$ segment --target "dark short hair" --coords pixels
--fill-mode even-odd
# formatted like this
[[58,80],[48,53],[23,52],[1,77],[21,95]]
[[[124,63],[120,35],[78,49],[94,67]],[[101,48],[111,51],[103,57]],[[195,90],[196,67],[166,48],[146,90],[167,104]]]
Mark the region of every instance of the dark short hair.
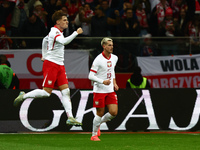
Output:
[[6,56],[4,55],[0,55],[0,64],[5,64],[10,67],[11,67],[11,65],[9,61],[8,61]]
[[67,16],[67,14],[66,14],[61,10],[59,10],[55,12],[52,16],[52,20],[55,25],[56,23],[56,21],[62,19],[62,16]]
[[103,8],[99,5],[98,5],[94,8],[97,9],[102,10],[103,12]]

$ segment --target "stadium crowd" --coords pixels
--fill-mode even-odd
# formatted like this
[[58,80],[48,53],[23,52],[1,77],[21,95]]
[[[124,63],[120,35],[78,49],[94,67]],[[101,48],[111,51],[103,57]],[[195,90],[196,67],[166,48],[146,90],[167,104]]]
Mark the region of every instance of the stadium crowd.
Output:
[[[148,37],[190,37],[195,45],[199,46],[199,40],[197,40],[200,35],[200,11],[199,0],[0,0],[0,37],[10,37],[12,38],[0,38],[0,43],[2,43],[0,49],[19,48],[24,48],[28,49],[35,48],[41,48],[41,44],[42,38],[32,38],[35,37],[44,37],[50,30],[53,25],[52,19],[51,18],[53,13],[57,10],[63,10],[67,14],[69,22],[69,28],[63,32],[66,37],[79,27],[82,27],[84,32],[82,36],[87,37]],[[11,37],[28,37],[22,40]],[[145,53],[151,54],[153,50],[149,51],[146,48]]]

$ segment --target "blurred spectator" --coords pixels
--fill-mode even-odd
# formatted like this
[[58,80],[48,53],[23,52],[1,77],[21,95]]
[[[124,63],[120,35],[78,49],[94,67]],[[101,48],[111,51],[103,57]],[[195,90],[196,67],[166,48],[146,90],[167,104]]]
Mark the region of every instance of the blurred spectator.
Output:
[[43,5],[39,0],[37,0],[34,4],[34,10],[33,11],[36,15],[37,16],[38,16],[45,25],[46,28],[47,26],[47,15],[48,15],[47,11],[44,10]]
[[[116,18],[114,11],[116,10],[114,8],[110,8],[109,3],[110,2],[106,0],[102,0],[101,4],[100,5],[102,8],[105,15],[105,16],[110,18],[115,19],[115,16]],[[117,28],[117,26],[115,25],[108,25],[109,34],[108,32],[108,35],[113,37],[118,35]]]
[[178,21],[179,27],[181,31],[181,36],[185,36],[188,34],[185,33],[187,22],[188,24],[189,18],[186,17],[186,11],[183,7],[180,11],[180,13]]
[[159,25],[164,19],[165,15],[165,11],[169,6],[168,2],[165,0],[160,0],[160,1],[153,9],[151,13],[149,25],[149,28],[152,36],[158,36],[158,31]]
[[126,16],[125,18],[121,20],[120,27],[120,36],[125,37],[138,37],[140,32],[140,25],[137,19],[133,17],[133,10],[129,8],[125,11]]
[[157,43],[156,45],[156,41],[155,43],[151,37],[151,34],[146,34],[148,35],[143,36],[143,39],[140,45],[139,50],[140,52],[140,56],[155,56],[159,55],[159,48]]
[[142,76],[141,71],[142,71],[140,67],[139,66],[135,66],[133,69],[133,75],[132,73],[131,78],[128,79],[126,84],[126,88],[135,88],[133,89],[138,88],[150,88],[150,84],[147,78]]
[[0,26],[5,25],[6,31],[6,33],[9,37],[11,34],[10,27],[10,23],[12,15],[12,12],[15,6],[15,2],[10,1],[6,0],[4,0],[0,2]]
[[189,21],[186,27],[186,34],[190,37],[190,41],[192,53],[199,53],[200,51],[199,52],[200,44],[200,16],[196,14],[192,19],[193,20]]
[[173,12],[171,8],[169,6],[166,10],[165,14],[165,18],[164,19],[159,25],[159,35],[161,36],[165,36],[170,37],[179,36],[181,35],[179,26],[177,22],[178,21],[174,21],[173,14]]
[[[125,12],[127,8],[128,10],[129,8],[132,9],[133,9],[133,8],[132,4],[128,1],[124,1],[123,6],[123,7],[120,11],[120,16],[123,20],[126,16]],[[138,17],[136,15],[133,11],[133,17],[136,18]]]
[[109,17],[106,17],[101,6],[99,5],[98,4],[95,8],[95,15],[91,17],[87,18],[84,17],[84,14],[79,14],[80,20],[82,22],[91,23],[91,36],[96,37],[104,37],[108,36],[108,25],[118,25],[120,23],[120,19],[119,12],[118,10],[115,11],[116,19],[113,19]]
[[17,76],[10,67],[10,63],[7,60],[7,59],[5,55],[0,55],[0,89],[19,89],[19,80]]
[[150,4],[149,0],[134,0],[133,11],[136,11],[137,8],[140,3],[142,4],[142,7],[145,11],[148,18],[150,17],[151,9],[151,2]]
[[[177,52],[178,44],[173,42],[176,41],[176,39],[173,39],[170,37],[179,36],[181,35],[181,32],[177,21],[174,21],[173,14],[173,12],[171,8],[169,6],[166,10],[165,14],[165,18],[164,19],[159,25],[159,36],[164,37],[169,37],[169,39],[164,39],[164,41],[162,45],[161,46],[161,54],[164,56],[169,55],[173,55],[177,54]],[[170,44],[167,43],[171,42],[170,43]]]
[[[13,11],[12,17],[10,25],[11,25],[11,36],[16,37],[21,37],[22,35],[21,30],[22,32],[22,26],[29,16],[29,11],[32,9],[34,2],[35,4],[35,0],[30,0],[26,3],[25,4],[24,0],[19,0],[19,2],[15,7]],[[13,47],[16,48],[20,48],[20,46],[21,40],[13,40]]]
[[88,4],[90,6],[91,10],[94,10],[97,5],[99,4],[99,0],[81,0],[81,2],[82,6],[86,4]]
[[[23,25],[22,35],[25,37],[43,37],[47,35],[47,29],[46,29],[44,24],[41,20],[41,19],[37,17],[33,12],[32,15],[31,13],[28,19]],[[36,39],[26,39],[22,41],[24,43],[22,44],[24,48],[41,48],[42,40],[42,38]]]
[[65,6],[66,5],[68,9],[69,18],[71,22],[72,21],[75,19],[76,15],[79,11],[79,7],[82,6],[80,2],[78,1],[80,0],[66,0]]
[[11,39],[6,35],[6,30],[3,24],[0,28],[0,49],[6,49],[7,50],[11,48],[12,47],[12,43],[13,43]]
[[144,1],[142,0],[140,0],[138,3],[137,7],[136,5],[136,15],[138,20],[140,24],[141,29],[139,37],[140,36],[141,36],[145,35],[149,33],[149,27],[147,19],[147,15],[145,9],[143,5],[144,5]]
[[93,16],[94,16],[94,12],[90,9],[90,5],[89,4],[85,4],[85,5],[82,6],[84,7],[80,7],[79,13],[77,15],[74,21],[76,26],[78,26],[82,27],[83,31],[82,35],[85,36],[91,36],[91,25],[90,23],[82,22],[81,22],[79,18],[79,14],[83,14],[81,15],[85,18],[89,18]]
[[52,15],[53,15],[55,11],[60,10],[62,7],[62,1],[60,0],[48,0],[47,4],[44,6],[44,9],[48,12],[47,17],[47,28],[49,32],[52,26],[53,28],[54,24],[52,20]]
[[171,7],[173,11],[173,15],[175,20],[178,20],[180,16],[180,13],[181,9],[185,9],[186,12],[188,8],[188,7],[186,3],[185,4],[184,0],[173,0],[173,2],[171,6]]
[[109,2],[106,0],[102,0],[101,4],[100,5],[102,8],[104,12],[104,14],[108,17],[113,17],[113,13],[114,15],[113,11],[109,6]]

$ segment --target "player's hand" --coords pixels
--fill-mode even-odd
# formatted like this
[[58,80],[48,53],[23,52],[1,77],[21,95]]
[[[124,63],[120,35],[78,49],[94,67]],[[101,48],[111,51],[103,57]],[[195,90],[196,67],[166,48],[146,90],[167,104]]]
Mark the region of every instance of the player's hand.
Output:
[[118,91],[119,89],[118,85],[116,84],[114,84],[114,87],[115,91]]
[[45,59],[42,57],[41,60],[42,61],[44,62]]
[[82,28],[78,28],[77,31],[78,34],[82,34],[83,32]]
[[104,80],[103,83],[104,85],[108,85],[112,82],[109,80]]

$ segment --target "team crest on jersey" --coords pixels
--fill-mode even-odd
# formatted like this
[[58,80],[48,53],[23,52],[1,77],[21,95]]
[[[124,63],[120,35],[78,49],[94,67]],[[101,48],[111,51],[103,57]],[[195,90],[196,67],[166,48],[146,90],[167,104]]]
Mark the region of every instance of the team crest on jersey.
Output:
[[48,80],[48,85],[51,85],[52,83],[52,81],[50,80]]
[[107,61],[107,67],[112,67],[112,65],[111,61]]
[[56,34],[59,34],[58,30],[57,32],[56,30]]

